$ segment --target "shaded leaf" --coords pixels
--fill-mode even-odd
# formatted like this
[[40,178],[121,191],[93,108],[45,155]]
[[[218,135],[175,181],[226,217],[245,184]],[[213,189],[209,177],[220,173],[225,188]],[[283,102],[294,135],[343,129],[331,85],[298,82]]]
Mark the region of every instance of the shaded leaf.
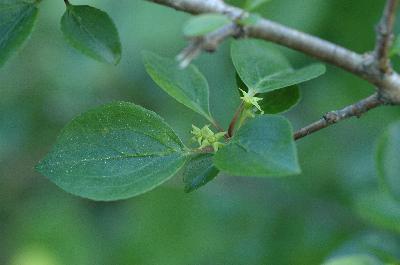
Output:
[[[287,111],[293,107],[299,102],[301,97],[300,90],[298,86],[292,86],[257,95],[257,97],[261,97],[263,99],[258,103],[265,114],[274,114],[281,113]],[[238,87],[243,90],[247,92],[248,91],[247,87],[236,73],[236,79]]]
[[388,194],[383,192],[374,191],[365,193],[357,196],[354,202],[355,209],[359,216],[368,222],[379,227],[391,230],[400,233],[400,203],[395,200]]
[[377,153],[376,157],[378,173],[384,184],[387,189],[400,201],[400,165],[399,161],[400,155],[400,122],[396,122],[390,126],[383,134],[380,138],[377,148]]
[[291,126],[285,118],[279,116],[263,115],[250,120],[240,128],[231,141],[217,152],[214,158],[214,163],[217,168],[234,176],[246,176],[275,177],[299,174],[301,170],[298,163],[297,152],[293,139]]
[[194,154],[187,163],[184,169],[183,174],[183,180],[185,184],[185,192],[191,192],[197,189],[206,184],[212,180],[218,175],[219,171],[214,167],[212,158],[214,154]]
[[185,25],[183,29],[184,35],[188,37],[193,37],[202,36],[215,31],[224,26],[232,23],[230,19],[226,16],[221,14],[211,13],[213,14],[204,14],[192,17]]
[[96,200],[116,200],[131,197],[146,192],[163,183],[175,174],[185,163],[185,148],[171,128],[156,114],[139,106],[129,103],[120,102],[105,105],[89,111],[77,117],[65,127],[52,150],[38,166],[37,170],[46,176],[63,189],[73,194]]
[[2,66],[12,53],[18,50],[24,42],[29,36],[33,28],[38,13],[38,9],[35,3],[19,0],[9,0],[0,2],[0,66]]
[[61,20],[61,29],[70,45],[84,54],[96,60],[112,64],[118,64],[121,58],[121,45],[118,33],[114,23],[107,13],[93,7],[85,5],[71,5],[69,4]]
[[212,118],[209,109],[209,89],[208,82],[199,70],[193,65],[189,65],[186,69],[181,69],[176,61],[172,59],[162,57],[150,52],[143,52],[143,59],[147,71],[157,85],[161,87],[165,92],[182,104],[203,116],[212,122]]
[[258,40],[244,40],[240,41],[232,42],[231,55],[236,70],[240,77],[247,86],[250,92],[255,94],[260,93],[264,93],[308,81],[317,77],[325,73],[325,66],[321,64],[313,64],[298,70],[293,70],[290,64],[284,56],[271,44]]

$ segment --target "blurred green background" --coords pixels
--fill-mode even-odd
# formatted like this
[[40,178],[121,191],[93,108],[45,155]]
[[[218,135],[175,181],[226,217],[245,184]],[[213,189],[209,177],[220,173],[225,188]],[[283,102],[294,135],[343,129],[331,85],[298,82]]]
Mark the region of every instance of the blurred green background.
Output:
[[[320,264],[330,256],[343,252],[363,252],[366,246],[376,255],[384,258],[391,252],[389,260],[395,264],[400,260],[400,228],[394,231],[379,223],[371,223],[361,215],[353,203],[356,196],[373,192],[378,186],[374,160],[376,140],[386,126],[400,117],[400,108],[380,108],[370,112],[359,120],[352,119],[317,133],[298,142],[299,156],[303,171],[302,175],[281,179],[241,178],[221,175],[214,181],[194,193],[186,194],[179,176],[151,192],[128,200],[110,203],[94,202],[67,194],[35,171],[33,167],[47,152],[63,126],[76,115],[92,107],[115,100],[131,101],[153,110],[165,118],[185,141],[189,141],[191,124],[203,125],[205,121],[170,98],[155,85],[145,72],[141,59],[141,51],[150,50],[165,56],[174,57],[186,44],[181,33],[182,23],[188,19],[188,15],[143,1],[111,1],[73,0],[72,4],[89,4],[108,12],[116,24],[120,34],[123,48],[122,62],[117,66],[105,65],[87,58],[67,46],[59,29],[59,21],[65,9],[63,1],[43,0],[36,29],[20,53],[13,56],[0,71],[0,265],[168,265],[305,264]],[[345,0],[273,0],[258,11],[264,16],[300,30],[311,33],[360,52],[371,50],[374,45],[374,26],[379,19],[385,1]],[[301,103],[286,115],[296,129],[319,118],[325,112],[342,107],[373,92],[373,86],[329,65],[327,75],[301,86],[303,97]],[[222,125],[227,125],[239,101],[234,79],[234,69],[229,59],[229,40],[213,55],[204,54],[195,62],[210,81],[212,111]],[[299,53],[282,48],[297,68],[313,60]]]

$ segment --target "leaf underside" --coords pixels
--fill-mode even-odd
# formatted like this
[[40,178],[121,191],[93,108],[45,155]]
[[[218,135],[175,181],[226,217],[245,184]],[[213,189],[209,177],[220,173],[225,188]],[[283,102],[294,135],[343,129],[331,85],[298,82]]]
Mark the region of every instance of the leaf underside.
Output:
[[203,116],[210,121],[212,120],[209,108],[209,89],[208,82],[198,69],[193,65],[189,65],[186,69],[181,69],[176,61],[172,59],[162,57],[150,52],[143,52],[143,58],[146,69],[148,73],[152,78],[156,84],[172,97],[182,104]]
[[185,184],[185,192],[191,192],[197,189],[206,184],[212,180],[218,175],[219,171],[214,167],[212,157],[213,159],[213,154],[194,154],[187,163],[183,171],[183,180]]

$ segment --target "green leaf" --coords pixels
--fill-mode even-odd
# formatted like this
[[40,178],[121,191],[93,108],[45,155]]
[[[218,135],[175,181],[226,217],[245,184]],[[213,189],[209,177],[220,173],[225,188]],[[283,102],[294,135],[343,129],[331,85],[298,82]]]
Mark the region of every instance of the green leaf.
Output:
[[244,9],[248,11],[252,11],[254,10],[263,4],[264,4],[270,1],[271,0],[248,0],[245,2]]
[[397,235],[393,233],[380,230],[379,231],[375,230],[371,231],[367,230],[360,233],[349,239],[351,240],[346,240],[339,248],[335,250],[331,256],[332,259],[341,256],[345,256],[364,253],[372,255],[377,258],[378,258],[386,264],[395,264],[395,262],[400,260],[400,239]]
[[38,13],[38,9],[35,3],[21,0],[9,0],[7,1],[3,0],[0,4],[0,66],[2,66],[12,53],[18,50],[31,33]]
[[297,153],[293,138],[291,126],[285,118],[278,116],[264,115],[260,115],[255,118],[250,120],[240,129],[229,143],[218,151],[214,158],[214,163],[217,168],[231,175],[238,176],[258,176],[262,177],[283,176],[298,174],[301,172],[298,162]]
[[143,59],[147,71],[157,85],[161,87],[165,92],[182,104],[203,116],[210,121],[213,120],[210,113],[209,106],[209,89],[208,82],[199,70],[193,65],[189,65],[186,69],[181,69],[175,60],[161,57],[153,53],[147,52],[143,52]]
[[354,202],[355,209],[359,216],[368,222],[377,226],[394,231],[400,234],[400,203],[398,202],[388,194],[383,192],[372,191],[357,196]]
[[400,35],[398,35],[395,39],[395,40],[390,50],[390,57],[394,56],[395,55],[400,55]]
[[51,152],[37,166],[37,170],[63,189],[73,194],[96,200],[114,200],[128,198],[148,191],[163,183],[171,177],[184,165],[186,158],[185,147],[170,127],[157,114],[131,103],[119,102],[102,106],[84,113],[76,118],[64,128]]
[[263,18],[260,15],[256,14],[249,14],[249,15],[242,18],[239,18],[236,23],[242,26],[251,26],[256,24]]
[[380,138],[377,149],[377,154],[376,156],[378,173],[383,182],[385,186],[394,196],[396,198],[400,201],[400,165],[399,161],[400,155],[400,122],[396,122],[390,126],[383,134]]
[[277,90],[267,93],[260,95],[264,99],[259,103],[264,113],[275,114],[282,113],[289,110],[293,107],[296,106],[300,99],[300,91],[297,85],[292,86]]
[[221,14],[217,14],[211,13],[213,14],[205,14],[196,16],[191,18],[185,25],[183,29],[184,35],[188,37],[193,37],[202,36],[215,31],[222,27],[233,22],[226,16]]
[[185,184],[185,192],[191,192],[197,189],[206,184],[212,180],[218,175],[219,171],[213,165],[213,154],[194,154],[187,163],[184,169],[183,174],[183,180]]
[[71,5],[69,4],[61,20],[61,29],[70,45],[84,54],[98,61],[113,64],[118,64],[121,58],[121,45],[118,32],[112,20],[107,13],[93,7],[84,5]]
[[[259,101],[259,105],[265,114],[273,114],[282,113],[290,109],[296,105],[299,101],[301,97],[300,90],[297,85],[292,86],[269,92],[258,95],[260,97],[264,100]],[[238,87],[243,90],[247,92],[248,91],[247,87],[236,73],[236,79]]]
[[383,265],[385,264],[375,257],[368,254],[353,254],[355,255],[342,256],[331,259],[324,263],[322,264],[325,265]]
[[293,70],[290,64],[284,56],[271,44],[258,40],[240,40],[232,43],[231,52],[231,56],[236,70],[240,77],[247,86],[250,92],[255,94],[259,93],[263,93],[305,82],[315,78],[323,74],[326,70],[324,65],[320,64],[313,64],[298,70]]

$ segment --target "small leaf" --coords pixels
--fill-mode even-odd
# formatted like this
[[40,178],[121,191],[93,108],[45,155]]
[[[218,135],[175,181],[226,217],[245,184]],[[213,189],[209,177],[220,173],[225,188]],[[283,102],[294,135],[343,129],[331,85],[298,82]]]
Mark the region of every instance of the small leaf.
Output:
[[308,81],[317,77],[325,73],[325,66],[321,64],[314,64],[298,70],[293,70],[290,64],[284,56],[274,47],[270,44],[257,40],[243,40],[239,41],[233,42],[231,50],[231,56],[236,70],[240,77],[252,93],[264,93]]
[[395,41],[394,41],[392,46],[390,50],[390,57],[394,56],[395,55],[400,55],[400,35],[398,35],[395,39]]
[[2,66],[12,53],[18,50],[31,33],[38,13],[38,9],[35,3],[21,0],[9,0],[0,2],[0,66]]
[[396,122],[389,127],[383,134],[380,138],[377,149],[377,157],[376,155],[378,173],[384,184],[387,189],[392,193],[394,197],[400,201],[400,165],[399,161],[400,155],[400,122]]
[[153,53],[148,52],[144,52],[143,57],[144,63],[147,71],[157,85],[161,87],[168,94],[182,104],[203,116],[210,121],[213,121],[209,110],[209,89],[208,82],[199,70],[193,65],[189,65],[186,69],[181,69],[175,60],[161,57]]
[[74,5],[68,4],[67,9],[61,20],[61,29],[70,45],[84,54],[98,61],[113,64],[118,64],[121,58],[121,45],[118,32],[112,20],[107,13],[93,7],[84,5]]
[[388,194],[383,192],[371,191],[373,192],[364,193],[356,197],[354,204],[356,211],[361,218],[374,225],[400,233],[400,203],[398,202]]
[[[292,86],[273,91],[266,93],[261,94],[257,95],[263,99],[259,103],[262,110],[265,114],[275,114],[282,113],[289,110],[295,106],[299,102],[301,97],[300,90],[298,86]],[[248,91],[247,87],[236,73],[236,79],[238,87],[243,90]]]
[[377,258],[368,254],[353,254],[355,255],[350,255],[337,257],[329,260],[328,261],[323,263],[323,265],[384,265],[384,263],[382,262]]
[[183,29],[184,35],[188,37],[193,37],[202,36],[215,31],[222,27],[233,22],[226,16],[221,14],[217,14],[211,13],[213,14],[205,14],[196,16],[191,18],[185,25]]
[[95,200],[114,200],[128,198],[148,191],[163,183],[175,174],[184,164],[186,159],[185,148],[180,140],[169,126],[156,114],[139,106],[129,103],[120,102],[105,105],[89,111],[77,117],[64,128],[51,152],[37,165],[37,170],[63,189],[70,193]]
[[229,143],[218,151],[214,157],[214,163],[217,168],[230,174],[236,176],[258,176],[262,177],[283,176],[298,174],[301,172],[298,162],[297,153],[292,134],[292,130],[288,121],[284,118],[279,116],[262,115],[250,120],[240,129]]
[[213,166],[213,162],[212,160],[213,154],[194,154],[187,163],[184,169],[183,174],[183,180],[185,184],[185,192],[191,192],[197,189],[206,184],[212,180],[218,175],[219,171]]
[[260,15],[256,14],[249,14],[249,15],[242,18],[239,18],[237,21],[238,24],[242,26],[251,26],[256,24],[262,17]]
[[270,1],[271,0],[247,0],[245,4],[244,9],[248,11],[252,11],[254,10],[263,4],[264,4]]

